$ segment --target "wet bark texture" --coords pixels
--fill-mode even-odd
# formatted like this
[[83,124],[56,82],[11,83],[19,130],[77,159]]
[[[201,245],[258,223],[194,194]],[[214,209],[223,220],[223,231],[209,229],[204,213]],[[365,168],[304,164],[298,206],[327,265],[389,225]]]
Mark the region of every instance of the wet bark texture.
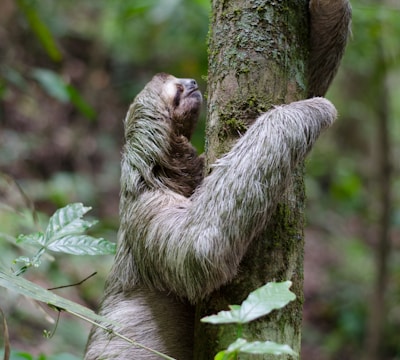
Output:
[[[206,156],[208,165],[229,150],[234,142],[260,114],[268,110],[272,105],[292,102],[306,97],[305,70],[307,66],[309,41],[307,0],[213,0],[211,25],[209,39],[208,110]],[[229,304],[240,304],[250,292],[270,281],[292,280],[292,289],[298,298],[284,309],[262,318],[244,327],[242,336],[249,340],[270,340],[288,344],[296,351],[300,351],[303,293],[304,201],[303,165],[293,175],[293,186],[282,196],[282,200],[263,234],[251,244],[241,264],[238,276],[233,281],[217,291],[208,299],[197,306],[196,312],[195,347],[194,360],[212,359],[217,352],[227,347],[236,337],[236,327],[232,325],[219,326],[200,323],[199,318],[227,309]],[[274,357],[253,355],[250,359],[271,359]],[[241,354],[240,359],[250,358]]]

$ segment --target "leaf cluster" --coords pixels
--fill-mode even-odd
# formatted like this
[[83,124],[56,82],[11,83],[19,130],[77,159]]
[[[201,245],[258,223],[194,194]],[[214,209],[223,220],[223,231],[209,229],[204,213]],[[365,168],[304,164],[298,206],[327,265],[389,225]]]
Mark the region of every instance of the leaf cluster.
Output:
[[220,352],[215,356],[215,360],[227,360],[236,359],[239,353],[252,354],[265,354],[280,355],[284,354],[297,357],[297,353],[292,350],[289,345],[282,345],[271,341],[259,342],[261,341],[249,342],[245,339],[241,338],[241,326],[268,314],[274,310],[281,309],[296,298],[294,293],[289,290],[292,283],[289,281],[277,283],[275,282],[268,283],[252,292],[248,296],[241,305],[231,305],[229,311],[222,311],[215,315],[208,316],[201,319],[201,321],[213,324],[221,324],[236,323],[238,326],[238,337],[227,349]]
[[38,232],[27,235],[19,235],[16,242],[21,245],[28,245],[40,248],[32,258],[24,256],[22,256],[14,260],[15,263],[21,263],[25,264],[16,272],[16,276],[21,274],[31,267],[39,267],[42,255],[48,250],[53,252],[77,255],[101,255],[114,254],[116,250],[116,245],[102,238],[95,238],[84,233],[94,225],[98,221],[88,221],[81,218],[92,208],[83,206],[81,203],[74,203],[57,210],[50,219],[47,227],[44,232]]

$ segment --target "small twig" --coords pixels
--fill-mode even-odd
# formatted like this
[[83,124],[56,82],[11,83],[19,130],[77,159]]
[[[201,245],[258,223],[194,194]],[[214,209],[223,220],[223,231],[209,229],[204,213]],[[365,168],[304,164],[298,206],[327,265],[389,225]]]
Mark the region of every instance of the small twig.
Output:
[[48,290],[55,290],[65,288],[71,287],[78,286],[84,283],[85,281],[94,276],[98,273],[96,272],[93,273],[82,280],[76,283],[72,284],[65,285],[51,288],[46,289]]

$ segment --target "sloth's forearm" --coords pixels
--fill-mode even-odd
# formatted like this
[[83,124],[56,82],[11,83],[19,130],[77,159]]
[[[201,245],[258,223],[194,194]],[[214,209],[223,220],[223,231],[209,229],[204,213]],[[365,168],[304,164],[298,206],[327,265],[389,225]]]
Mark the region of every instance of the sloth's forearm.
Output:
[[160,289],[169,289],[192,301],[198,300],[234,277],[237,268],[251,240],[265,227],[270,215],[290,182],[292,172],[297,165],[307,154],[323,129],[329,126],[336,118],[336,110],[326,99],[316,98],[277,108],[259,117],[255,123],[227,155],[217,162],[213,171],[190,199],[181,198],[181,203],[177,205],[175,196],[168,197],[161,194],[149,194],[142,198],[146,214],[146,218],[136,225],[137,241],[132,244],[140,274],[144,281]]

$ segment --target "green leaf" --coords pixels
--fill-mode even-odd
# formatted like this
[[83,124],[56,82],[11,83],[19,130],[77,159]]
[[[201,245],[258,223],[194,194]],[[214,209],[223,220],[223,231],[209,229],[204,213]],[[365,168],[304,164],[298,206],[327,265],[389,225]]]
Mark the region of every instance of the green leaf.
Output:
[[68,92],[67,86],[64,80],[56,73],[50,70],[42,69],[35,69],[32,71],[32,75],[39,83],[48,94],[61,102],[66,103],[71,99]]
[[79,112],[87,118],[91,120],[92,120],[96,117],[96,113],[94,109],[87,103],[76,88],[71,85],[67,85],[66,89],[69,97],[70,102],[79,110]]
[[102,238],[98,239],[90,236],[84,235],[69,235],[52,242],[46,248],[55,252],[59,252],[76,255],[100,255],[115,254],[116,250],[116,244],[110,242]]
[[91,310],[85,307],[71,301],[63,298],[43,288],[38,285],[19,276],[7,272],[0,269],[0,286],[16,292],[23,295],[45,303],[55,308],[60,309],[85,319],[89,319],[93,322],[101,322],[110,325],[118,325],[105,317],[96,314]]
[[237,359],[237,354],[236,352],[232,353],[227,353],[227,351],[225,350],[219,352],[215,355],[214,360],[233,360]]
[[86,213],[91,210],[91,207],[85,207],[80,203],[73,203],[75,204],[70,204],[63,208],[57,210],[50,219],[49,223],[44,236],[44,241],[43,246],[46,246],[52,242],[64,236],[73,235],[77,235],[85,231],[95,224],[95,222],[89,222],[80,218]]
[[17,259],[20,262],[24,262],[27,267],[40,265],[40,258],[47,250],[77,255],[100,255],[115,254],[116,250],[116,245],[102,238],[95,238],[91,236],[82,234],[92,226],[98,222],[82,220],[82,216],[86,214],[92,208],[83,206],[81,203],[74,203],[57,210],[50,219],[45,233],[36,233],[28,235],[19,235],[17,242],[19,243],[40,246],[39,252],[31,259],[26,257]]
[[67,206],[56,211],[49,221],[44,237],[39,239],[43,242],[39,243],[49,250],[56,252],[60,252],[77,255],[99,255],[114,254],[116,250],[116,245],[102,238],[99,239],[86,235],[81,234],[98,222],[96,221],[87,221],[80,218],[92,208],[83,206],[81,203],[67,204]]
[[231,344],[225,352],[228,354],[235,353],[258,354],[263,354],[282,355],[284,354],[294,356],[298,356],[298,354],[292,350],[290,346],[286,345],[278,344],[274,342],[270,341],[261,342],[257,341],[253,342],[248,342],[244,339],[240,338],[235,341],[235,342]]
[[65,103],[69,102],[73,104],[79,112],[87,118],[91,120],[95,118],[96,114],[95,110],[88,104],[80,94],[78,90],[73,86],[65,82],[63,78],[58,74],[50,70],[44,69],[34,69],[32,72],[32,76],[36,79],[45,91],[52,97],[56,99],[61,102]]
[[161,358],[172,360],[175,360],[171,357],[149,348],[133,340],[126,337],[111,329],[110,327],[120,328],[122,325],[103,316],[98,315],[91,310],[83,306],[66,299],[40,287],[40,286],[23,278],[12,274],[7,271],[3,271],[4,266],[0,262],[0,286],[16,292],[23,295],[45,303],[54,309],[67,312],[100,327],[104,330],[110,332],[110,336],[115,335],[126,341],[133,346],[137,346],[145,349],[150,352],[156,354]]
[[12,262],[17,263],[24,263],[25,265],[29,265],[31,263],[31,259],[29,257],[23,256],[21,256],[17,258]]
[[277,283],[269,283],[251,293],[248,297],[242,304],[240,314],[244,322],[248,322],[265,315],[276,309],[282,308],[297,297],[289,289],[292,284],[289,280],[285,282]]
[[295,299],[295,294],[290,291],[289,288],[292,284],[289,280],[285,282],[277,283],[271,282],[257,289],[249,294],[248,298],[244,300],[241,306],[236,305],[230,306],[231,310],[229,311],[222,311],[215,315],[208,316],[201,319],[201,321],[214,324],[237,323],[247,323],[260,317],[268,314],[273,310],[282,308]]
[[43,233],[39,232],[35,233],[29,234],[28,235],[24,235],[22,234],[17,237],[16,242],[18,244],[38,245],[42,245],[44,241],[44,237]]
[[216,315],[207,316],[202,318],[201,321],[213,324],[219,324],[238,323],[242,323],[242,321],[240,317],[240,310],[234,310],[234,309],[230,311],[221,311]]

